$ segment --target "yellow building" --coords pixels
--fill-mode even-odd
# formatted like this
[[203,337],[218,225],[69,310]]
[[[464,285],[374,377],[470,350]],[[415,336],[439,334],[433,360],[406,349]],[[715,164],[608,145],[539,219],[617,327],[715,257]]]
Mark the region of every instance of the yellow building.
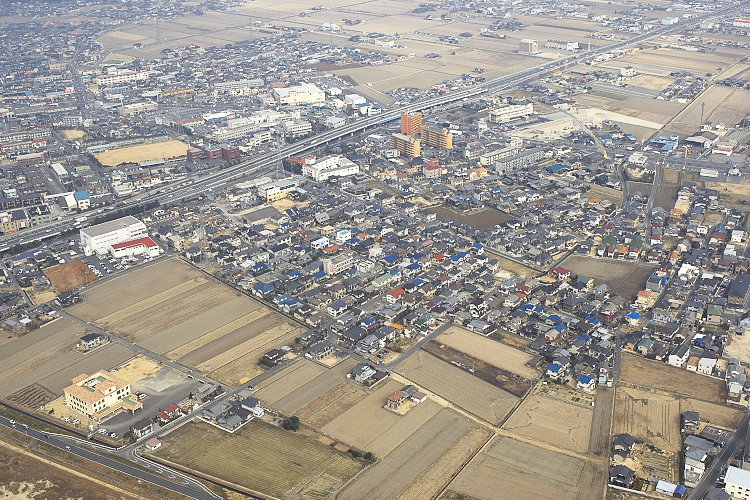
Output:
[[110,416],[121,409],[133,412],[142,408],[142,403],[138,401],[132,396],[129,382],[121,379],[109,371],[100,371],[92,375],[82,374],[72,380],[73,384],[64,389],[64,400],[67,407],[79,412],[89,418],[98,421],[105,417]]
[[422,126],[422,130],[421,141],[427,145],[444,150],[449,150],[453,148],[453,134],[448,129],[431,125]]
[[390,136],[390,148],[399,151],[404,157],[413,158],[419,156],[421,151],[421,145],[420,140],[412,136],[408,136],[403,134],[395,133]]

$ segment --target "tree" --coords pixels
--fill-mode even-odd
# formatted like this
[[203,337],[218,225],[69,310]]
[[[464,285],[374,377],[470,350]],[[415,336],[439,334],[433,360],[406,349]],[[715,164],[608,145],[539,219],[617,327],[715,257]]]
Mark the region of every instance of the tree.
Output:
[[292,416],[285,419],[282,423],[282,427],[286,430],[297,431],[300,426],[300,421],[298,416]]

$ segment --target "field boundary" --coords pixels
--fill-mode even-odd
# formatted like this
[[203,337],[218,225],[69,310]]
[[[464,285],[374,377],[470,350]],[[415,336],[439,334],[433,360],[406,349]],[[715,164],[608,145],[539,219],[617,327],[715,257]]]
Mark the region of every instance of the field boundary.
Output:
[[238,493],[245,494],[256,500],[281,500],[280,498],[265,494],[258,492],[208,474],[193,470],[166,459],[150,454],[143,457],[149,460],[153,461],[165,466],[172,468],[190,476],[208,481],[211,483]]
[[474,461],[477,456],[487,448],[492,441],[498,434],[493,432],[488,438],[484,444],[467,460],[462,464],[460,468],[452,474],[450,478],[442,489],[435,494],[433,498],[437,499],[441,497],[448,489],[450,485],[463,470],[468,467],[470,463]]

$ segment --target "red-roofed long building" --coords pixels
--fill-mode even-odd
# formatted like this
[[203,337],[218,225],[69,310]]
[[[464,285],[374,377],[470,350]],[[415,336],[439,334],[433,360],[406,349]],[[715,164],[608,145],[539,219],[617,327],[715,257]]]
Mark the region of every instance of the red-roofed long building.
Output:
[[110,250],[110,255],[114,258],[120,258],[146,254],[150,257],[154,257],[159,255],[160,249],[157,243],[149,236],[144,237],[111,245]]

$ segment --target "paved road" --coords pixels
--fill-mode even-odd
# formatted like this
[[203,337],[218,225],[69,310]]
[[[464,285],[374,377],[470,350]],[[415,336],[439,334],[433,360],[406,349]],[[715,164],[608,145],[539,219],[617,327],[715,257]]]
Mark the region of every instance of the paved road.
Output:
[[72,454],[82,457],[130,476],[139,482],[144,481],[164,487],[187,497],[202,500],[213,500],[219,498],[198,481],[142,458],[138,459],[138,464],[154,471],[153,473],[140,469],[105,456],[100,453],[115,451],[102,446],[97,447],[102,451],[98,453],[91,449],[91,444],[76,438],[38,431],[32,427],[27,427],[4,417],[0,416],[0,424],[8,428],[31,437]]
[[720,475],[730,459],[734,456],[738,449],[743,449],[748,435],[748,425],[750,422],[750,412],[745,416],[731,439],[714,459],[711,465],[706,471],[697,487],[688,496],[688,500],[702,500],[710,489],[714,487]]
[[[175,202],[194,197],[221,187],[230,182],[246,178],[261,168],[273,165],[281,158],[292,156],[326,145],[333,141],[350,136],[398,119],[402,112],[425,111],[473,99],[512,88],[522,83],[537,80],[549,72],[561,69],[571,64],[580,64],[601,54],[630,47],[659,36],[673,33],[711,18],[722,16],[742,8],[750,3],[746,1],[739,4],[684,20],[672,26],[662,26],[629,39],[561,59],[548,62],[536,67],[527,69],[465,89],[434,97],[371,117],[361,119],[337,128],[280,148],[274,151],[196,180],[190,185],[177,185],[161,193],[149,193],[135,198],[128,206],[156,201],[162,203]],[[26,230],[19,234],[9,235],[0,238],[0,252],[9,250],[16,245],[34,242],[56,236],[65,231],[78,227],[72,217]],[[114,206],[103,213],[113,211]],[[83,95],[84,103],[88,96]]]

